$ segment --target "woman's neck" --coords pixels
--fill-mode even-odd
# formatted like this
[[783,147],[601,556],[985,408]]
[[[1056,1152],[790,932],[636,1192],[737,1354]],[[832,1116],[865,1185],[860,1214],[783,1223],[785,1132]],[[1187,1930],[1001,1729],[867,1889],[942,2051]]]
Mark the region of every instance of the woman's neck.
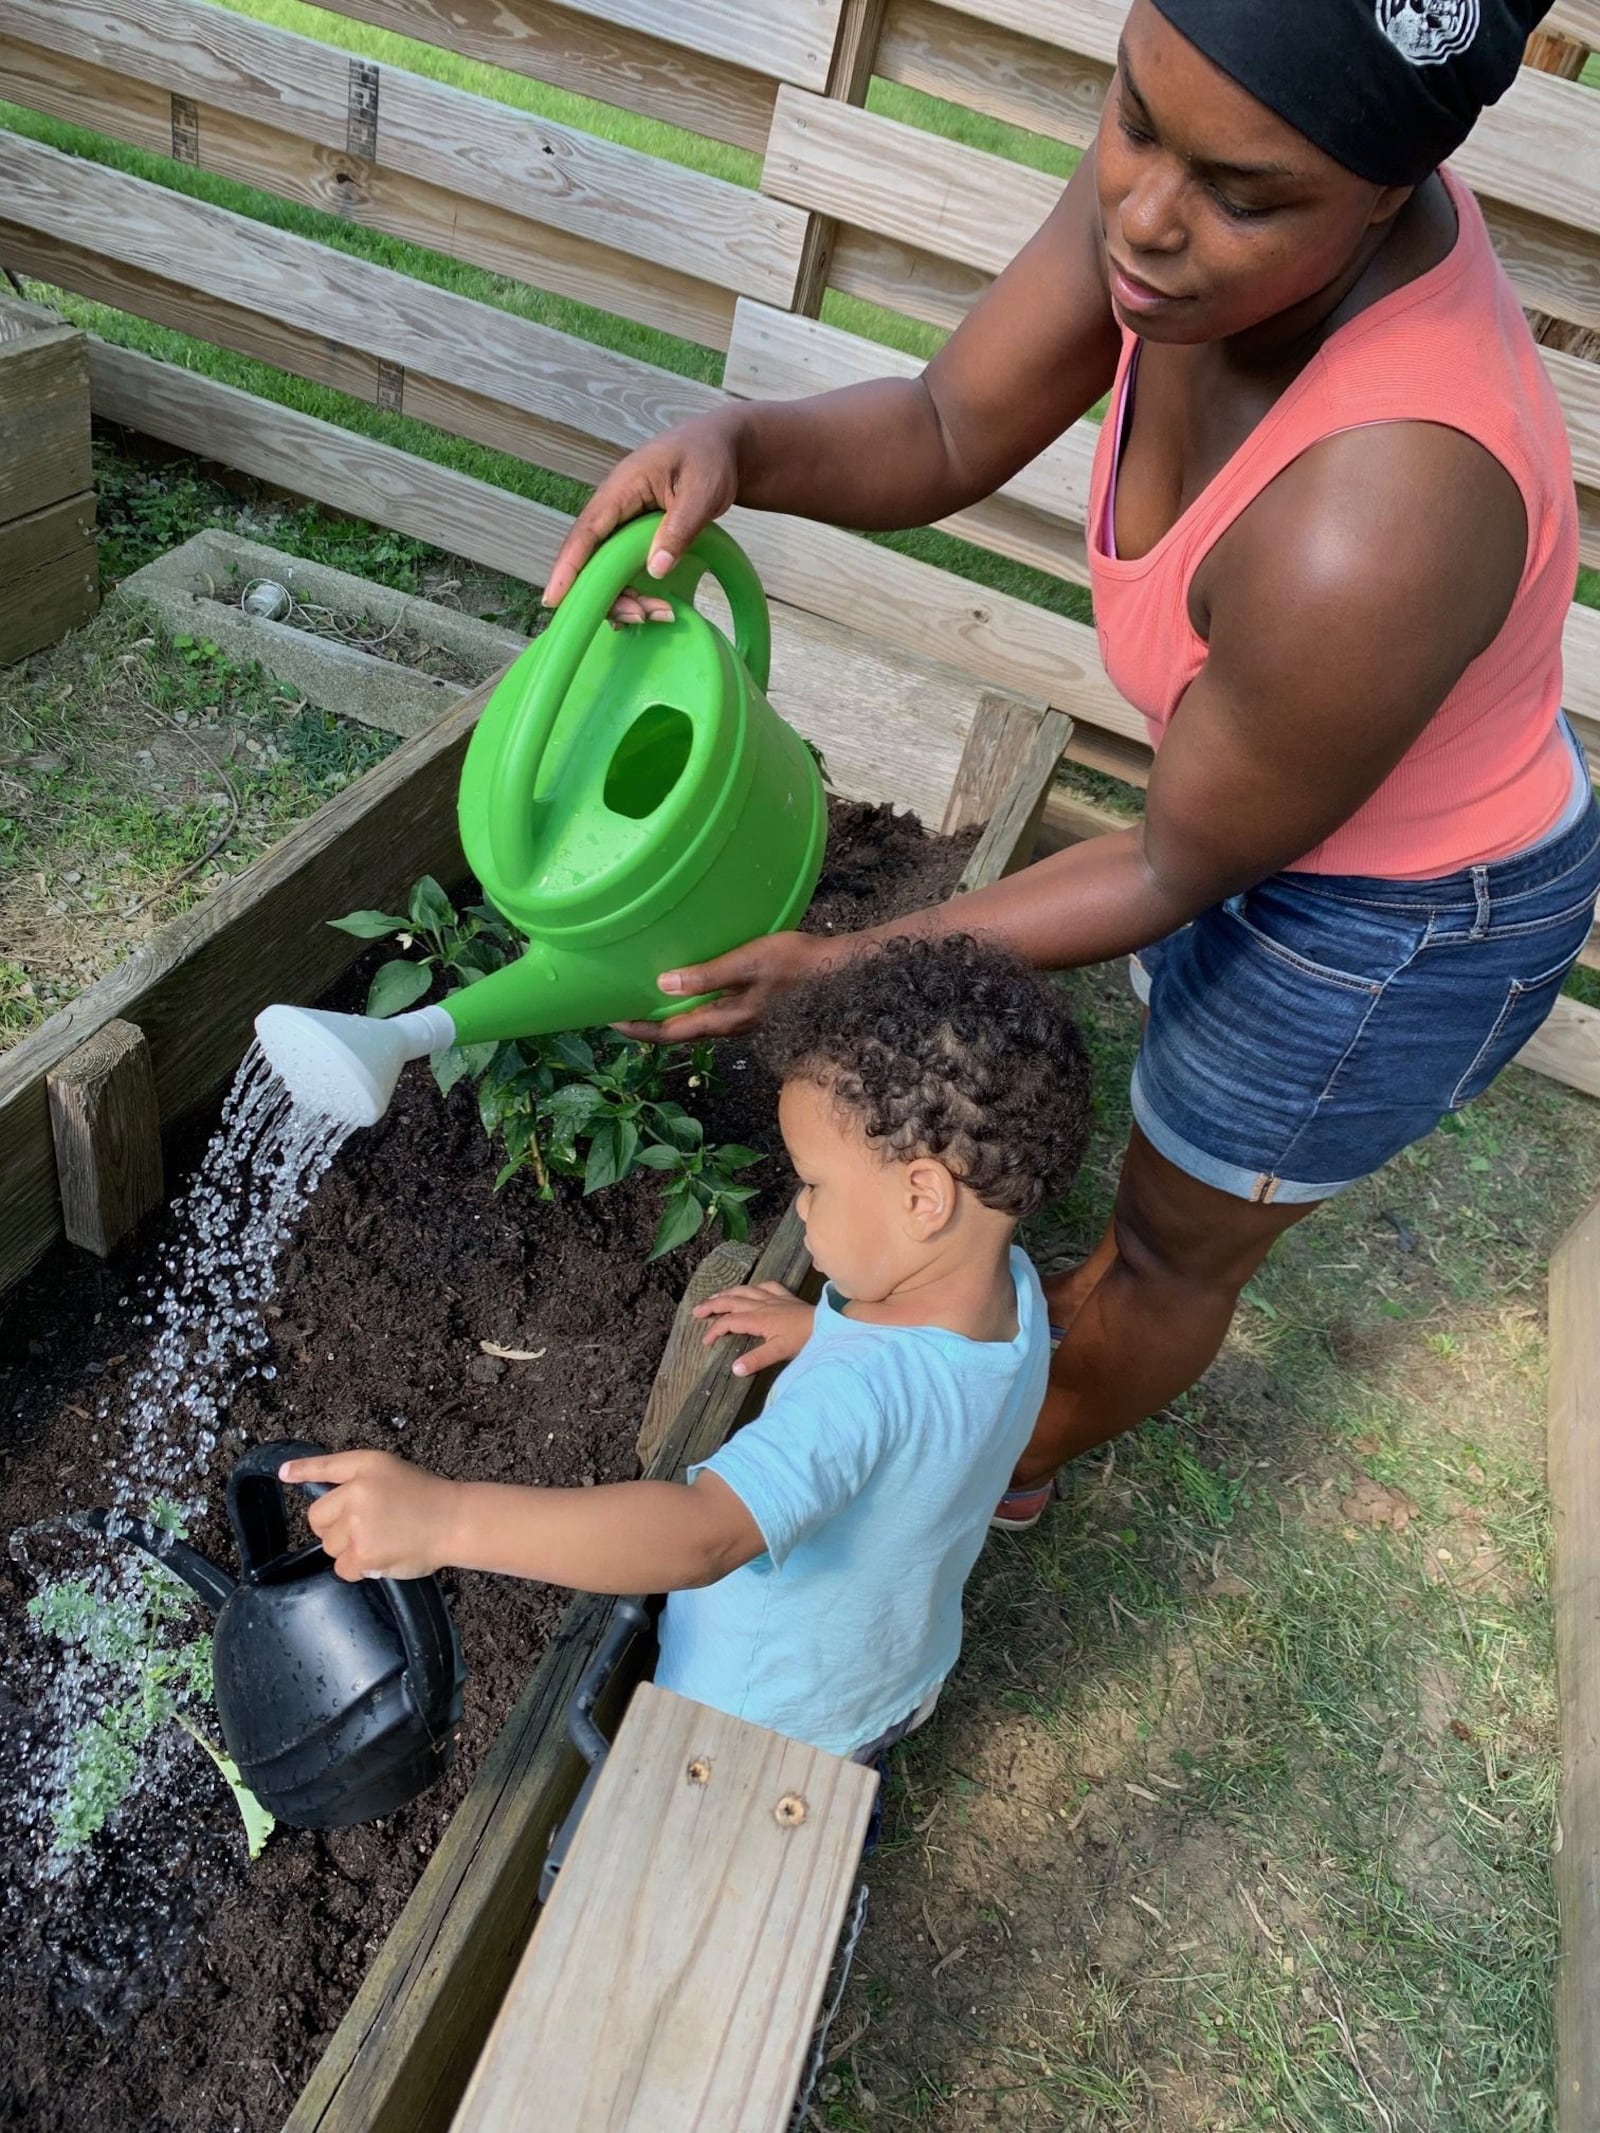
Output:
[[1436,174],[1420,185],[1393,220],[1370,233],[1336,279],[1297,305],[1216,346],[1228,369],[1263,380],[1297,375],[1332,334],[1373,305],[1439,264],[1451,252],[1458,233],[1457,216],[1442,179]]

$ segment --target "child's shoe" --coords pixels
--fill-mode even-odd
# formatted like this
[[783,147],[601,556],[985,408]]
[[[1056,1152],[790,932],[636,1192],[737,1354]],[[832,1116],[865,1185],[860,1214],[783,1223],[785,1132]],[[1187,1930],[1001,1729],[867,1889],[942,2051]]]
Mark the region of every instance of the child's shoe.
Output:
[[991,1530],[1018,1532],[1028,1530],[1037,1524],[1055,1495],[1055,1480],[1053,1476],[1044,1483],[1028,1489],[1012,1489],[1002,1496],[989,1522]]

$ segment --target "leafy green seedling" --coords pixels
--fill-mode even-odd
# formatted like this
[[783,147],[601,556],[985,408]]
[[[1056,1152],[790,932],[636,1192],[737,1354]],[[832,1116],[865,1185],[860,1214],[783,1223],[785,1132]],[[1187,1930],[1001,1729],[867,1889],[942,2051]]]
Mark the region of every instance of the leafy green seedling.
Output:
[[[711,1046],[637,1044],[608,1029],[450,1048],[431,1059],[436,1082],[444,1095],[468,1077],[477,1085],[479,1117],[489,1138],[499,1140],[506,1156],[495,1181],[497,1191],[523,1170],[531,1172],[543,1197],[551,1197],[555,1177],[579,1177],[587,1195],[642,1171],[656,1172],[663,1186],[663,1211],[649,1257],[656,1258],[691,1239],[711,1220],[734,1240],[747,1235],[746,1204],[758,1190],[737,1175],[763,1159],[760,1152],[737,1144],[706,1147],[703,1125],[671,1093],[681,1083],[688,1094],[712,1080]],[[482,902],[457,909],[431,875],[414,885],[405,916],[364,909],[330,923],[361,940],[395,939],[404,954],[379,966],[368,989],[367,1013],[384,1017],[416,1004],[438,982],[451,989],[475,982],[521,955],[522,943],[498,913]]]
[[[190,1596],[180,1580],[153,1561],[140,1562],[131,1590],[107,1598],[82,1579],[70,1578],[47,1583],[28,1603],[28,1615],[39,1629],[67,1647],[75,1647],[128,1688],[76,1732],[69,1755],[65,1782],[52,1810],[55,1850],[63,1856],[78,1850],[103,1829],[136,1783],[143,1750],[163,1725],[176,1722],[204,1748],[231,1787],[243,1821],[251,1859],[257,1858],[274,1821],[244,1785],[237,1767],[198,1728],[184,1706],[209,1705],[213,1694],[211,1635],[205,1630],[187,1634],[193,1627]],[[176,1533],[183,1529],[173,1505],[152,1506],[151,1522]]]

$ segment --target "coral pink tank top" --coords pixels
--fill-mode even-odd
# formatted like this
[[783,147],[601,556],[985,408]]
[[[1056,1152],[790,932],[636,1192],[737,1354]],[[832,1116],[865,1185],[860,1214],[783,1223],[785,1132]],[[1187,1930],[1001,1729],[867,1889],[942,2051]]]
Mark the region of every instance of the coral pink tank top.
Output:
[[1305,450],[1340,431],[1382,423],[1420,421],[1452,427],[1479,442],[1512,476],[1524,500],[1528,531],[1526,560],[1510,613],[1497,638],[1466,670],[1412,747],[1355,815],[1296,863],[1296,871],[1422,879],[1510,855],[1534,843],[1560,820],[1573,789],[1573,756],[1558,721],[1562,683],[1561,637],[1578,565],[1578,534],[1569,445],[1558,401],[1471,193],[1446,172],[1444,178],[1459,222],[1456,242],[1444,261],[1335,331],[1235,454],[1144,558],[1117,560],[1113,531],[1116,467],[1139,339],[1125,329],[1114,397],[1092,463],[1088,550],[1101,655],[1114,686],[1143,714],[1156,748],[1208,654],[1189,617],[1190,580],[1213,544],[1264,489]]

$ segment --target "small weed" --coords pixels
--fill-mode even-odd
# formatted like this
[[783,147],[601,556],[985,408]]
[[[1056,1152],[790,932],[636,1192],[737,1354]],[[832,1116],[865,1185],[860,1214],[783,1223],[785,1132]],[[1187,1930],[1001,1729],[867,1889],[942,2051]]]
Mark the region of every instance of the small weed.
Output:
[[[126,1693],[108,1694],[99,1714],[78,1730],[71,1747],[65,1779],[52,1813],[56,1851],[64,1857],[82,1848],[105,1827],[137,1780],[143,1752],[164,1725],[176,1723],[204,1749],[232,1790],[245,1827],[250,1858],[257,1858],[274,1821],[243,1783],[237,1766],[199,1728],[189,1710],[210,1704],[213,1692],[211,1636],[204,1630],[192,1634],[192,1608],[182,1582],[154,1561],[140,1561],[129,1586],[109,1597],[80,1578],[47,1583],[28,1603],[28,1616],[37,1628],[67,1648],[76,1648]],[[178,1532],[173,1516],[158,1509],[155,1522]]]
[[[657,1258],[697,1235],[708,1220],[720,1223],[725,1235],[739,1240],[749,1232],[745,1205],[759,1190],[738,1175],[763,1159],[760,1152],[735,1143],[707,1147],[702,1124],[668,1093],[681,1080],[688,1092],[705,1086],[713,1073],[711,1046],[639,1045],[604,1029],[449,1048],[431,1061],[435,1080],[445,1096],[464,1078],[476,1081],[480,1120],[506,1152],[495,1189],[525,1170],[533,1173],[543,1197],[551,1197],[554,1177],[581,1177],[587,1195],[642,1171],[660,1179],[665,1205],[649,1257]],[[414,886],[405,918],[366,909],[330,923],[362,940],[395,939],[407,953],[381,964],[370,982],[367,1013],[384,1017],[413,1006],[442,979],[452,991],[515,962],[524,946],[499,914],[482,902],[458,911],[432,876]]]

